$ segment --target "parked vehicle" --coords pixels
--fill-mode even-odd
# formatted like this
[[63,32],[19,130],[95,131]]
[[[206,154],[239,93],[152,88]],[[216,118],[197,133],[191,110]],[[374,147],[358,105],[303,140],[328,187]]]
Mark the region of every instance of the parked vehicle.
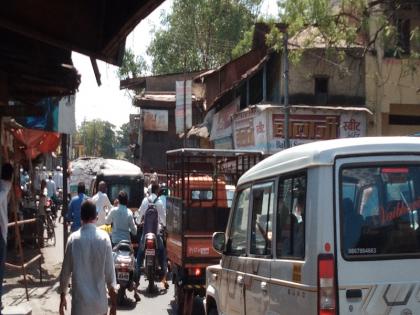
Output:
[[133,247],[131,245],[130,241],[123,240],[113,247],[113,252],[115,269],[117,282],[119,286],[119,289],[117,293],[117,303],[121,306],[126,298],[126,290],[133,291],[134,289],[134,280],[135,260]]
[[222,256],[219,264],[207,268],[206,278],[207,284],[205,307],[207,314],[385,314],[417,314],[420,309],[420,303],[415,293],[420,284],[420,278],[416,276],[420,258],[420,233],[418,212],[420,208],[420,139],[406,137],[372,138],[334,140],[303,145],[282,151],[258,164],[241,177],[237,187],[226,233],[218,232],[213,235],[213,246]]
[[198,149],[181,149],[167,152],[167,170],[169,195],[166,199],[167,215],[167,250],[175,287],[175,299],[178,306],[178,314],[191,313],[191,296],[198,295],[204,296],[205,290],[205,268],[218,262],[220,255],[212,249],[211,240],[213,232],[225,229],[229,211],[229,191],[243,173],[262,159],[262,153],[253,151],[214,150]]

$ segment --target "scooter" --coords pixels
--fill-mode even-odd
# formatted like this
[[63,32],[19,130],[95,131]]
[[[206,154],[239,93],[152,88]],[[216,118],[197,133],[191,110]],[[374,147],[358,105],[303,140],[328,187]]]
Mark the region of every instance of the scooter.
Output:
[[134,278],[135,264],[135,260],[133,248],[129,241],[123,240],[113,247],[113,252],[115,269],[117,282],[119,285],[119,289],[117,295],[117,304],[122,305],[126,297],[126,290],[132,292],[135,288]]

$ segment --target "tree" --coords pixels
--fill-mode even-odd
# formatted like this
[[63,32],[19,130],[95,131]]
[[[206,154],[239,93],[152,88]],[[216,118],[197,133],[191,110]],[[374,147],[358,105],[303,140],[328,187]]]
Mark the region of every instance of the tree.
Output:
[[121,147],[128,147],[130,143],[130,123],[128,122],[123,124],[122,124],[119,130],[116,131],[117,143],[118,146]]
[[126,49],[124,54],[123,61],[121,66],[117,72],[118,78],[121,80],[138,77],[147,71],[147,64],[142,56],[135,56],[134,52],[130,49]]
[[[418,52],[406,50],[407,41],[412,41],[420,43],[420,32],[418,26],[412,29],[408,35],[401,32],[402,27],[400,18],[398,14],[399,10],[408,8],[407,5],[419,3],[418,0],[409,1],[405,0],[285,0],[281,3],[282,11],[281,19],[288,27],[289,36],[301,36],[305,38],[299,42],[299,48],[310,48],[321,41],[330,52],[338,48],[359,46],[364,48],[364,53],[373,52],[379,47],[384,50],[386,55],[397,57],[406,56],[419,57]],[[281,33],[274,27],[269,37],[269,42],[279,49],[281,48]],[[303,50],[296,50],[291,53],[298,54]]]
[[115,158],[115,152],[116,138],[114,130],[115,126],[107,121],[97,120],[93,120],[91,121],[84,121],[80,127],[78,131],[77,136],[78,141],[84,145],[85,149],[86,155],[91,156],[98,156],[106,158]]
[[148,49],[148,54],[152,56],[152,72],[156,74],[172,73],[214,68],[231,60],[233,56],[232,51],[243,37],[246,31],[250,30],[254,23],[258,14],[262,0],[175,0],[172,8],[172,12],[163,16],[161,21],[162,27],[154,31],[154,38]]
[[129,148],[130,144],[130,123],[126,123],[122,125],[121,125],[120,129],[116,131],[116,137],[117,147],[124,153],[121,153],[121,158],[128,159],[126,160],[130,159],[130,152]]

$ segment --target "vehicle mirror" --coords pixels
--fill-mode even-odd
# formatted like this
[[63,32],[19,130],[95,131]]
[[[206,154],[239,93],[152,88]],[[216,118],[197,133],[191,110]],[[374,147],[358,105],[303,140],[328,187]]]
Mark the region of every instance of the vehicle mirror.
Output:
[[217,252],[221,254],[224,252],[225,248],[225,233],[223,232],[215,232],[212,239],[213,247],[215,250]]

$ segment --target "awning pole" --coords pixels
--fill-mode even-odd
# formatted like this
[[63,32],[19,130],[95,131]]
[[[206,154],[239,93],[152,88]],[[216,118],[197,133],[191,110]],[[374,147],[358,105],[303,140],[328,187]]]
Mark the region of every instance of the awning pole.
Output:
[[61,215],[63,218],[63,251],[64,249],[63,258],[65,252],[68,235],[67,223],[65,219],[68,209],[68,180],[67,182],[68,176],[68,144],[67,146],[68,134],[61,134],[61,149],[62,153],[63,183],[63,196],[62,211]]

